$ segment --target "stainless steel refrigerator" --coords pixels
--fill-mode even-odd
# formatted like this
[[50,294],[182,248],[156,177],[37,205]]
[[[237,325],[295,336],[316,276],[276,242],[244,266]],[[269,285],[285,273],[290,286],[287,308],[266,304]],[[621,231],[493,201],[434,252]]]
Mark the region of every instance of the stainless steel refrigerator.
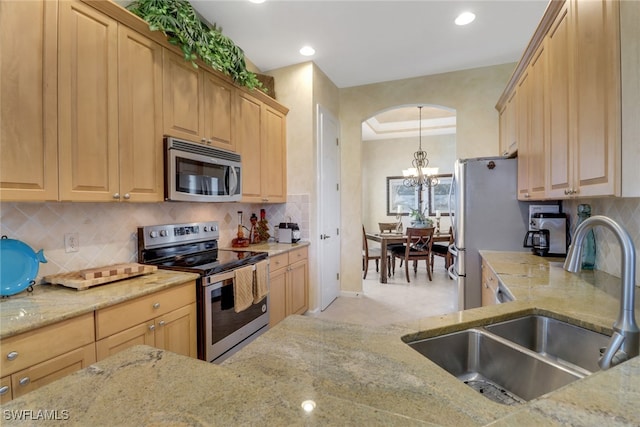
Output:
[[517,200],[517,158],[493,157],[491,158],[475,158],[456,161],[449,200],[451,217],[455,242],[452,251],[456,256],[453,264],[450,269],[450,274],[457,282],[458,310],[468,309],[481,306],[481,259],[478,250],[529,251],[523,247],[524,236],[528,228],[528,204]]

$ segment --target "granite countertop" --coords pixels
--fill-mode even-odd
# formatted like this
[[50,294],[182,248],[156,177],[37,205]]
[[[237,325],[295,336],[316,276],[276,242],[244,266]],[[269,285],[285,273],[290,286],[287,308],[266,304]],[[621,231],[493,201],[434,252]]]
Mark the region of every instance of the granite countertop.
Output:
[[23,292],[0,300],[0,340],[20,333],[51,324],[102,308],[178,285],[199,278],[198,274],[163,270],[158,270],[149,274],[105,284],[80,291],[60,285],[43,284],[34,286],[33,292]]
[[[483,252],[494,270],[516,298],[514,302],[382,327],[367,327],[300,316],[290,316],[219,366],[144,346],[132,348],[32,392],[1,407],[6,415],[22,410],[36,415],[42,410],[61,411],[71,425],[139,425],[162,424],[215,425],[501,425],[640,425],[640,413],[637,402],[640,391],[640,356],[606,371],[596,373],[523,405],[505,406],[492,402],[459,381],[406,345],[404,341],[441,334],[527,313],[547,313],[608,332],[617,314],[618,298],[614,287],[620,280],[596,271],[574,276],[552,261],[524,253]],[[313,400],[316,405],[314,412],[306,413],[300,405],[304,400]],[[3,425],[18,424],[16,420],[5,415]]]
[[226,247],[221,247],[220,250],[243,251],[266,252],[271,256],[272,256],[288,252],[302,247],[309,246],[311,242],[305,241],[300,241],[295,243],[288,243],[266,242],[255,244],[251,244],[250,246],[242,248],[235,248],[230,246]]

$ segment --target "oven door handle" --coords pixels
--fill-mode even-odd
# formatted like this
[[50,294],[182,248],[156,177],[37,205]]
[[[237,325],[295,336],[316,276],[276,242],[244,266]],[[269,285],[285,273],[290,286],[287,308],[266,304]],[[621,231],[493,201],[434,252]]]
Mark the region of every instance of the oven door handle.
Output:
[[203,286],[209,286],[217,283],[221,283],[216,288],[221,288],[224,281],[231,280],[235,278],[235,271],[217,274],[209,276],[205,276],[203,279]]

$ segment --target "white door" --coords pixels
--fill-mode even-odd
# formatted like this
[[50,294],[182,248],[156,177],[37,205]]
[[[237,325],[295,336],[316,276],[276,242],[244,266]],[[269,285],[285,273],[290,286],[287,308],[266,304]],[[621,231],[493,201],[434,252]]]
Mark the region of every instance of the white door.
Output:
[[320,310],[325,310],[338,295],[340,290],[340,281],[339,277],[340,267],[340,169],[339,142],[339,123],[328,111],[318,104],[317,111],[318,141],[318,203],[319,225],[318,229],[320,234],[319,246],[318,279],[320,295]]

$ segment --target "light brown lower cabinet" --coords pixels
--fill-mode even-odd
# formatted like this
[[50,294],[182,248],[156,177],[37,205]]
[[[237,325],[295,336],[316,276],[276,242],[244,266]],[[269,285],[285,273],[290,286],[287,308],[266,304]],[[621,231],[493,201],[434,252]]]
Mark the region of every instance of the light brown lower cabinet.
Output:
[[2,402],[10,400],[83,368],[96,361],[95,340],[94,313],[91,312],[83,315],[1,340],[0,345],[2,356],[0,360],[0,371],[3,375],[0,387],[0,397]]
[[195,282],[192,281],[180,286],[138,298],[96,311],[96,341],[97,360],[101,360],[120,351],[133,346],[142,344],[152,346],[195,358],[197,357]]
[[498,303],[497,298],[497,294],[499,287],[499,279],[495,273],[487,263],[483,259],[482,264],[482,306],[494,305]]
[[307,246],[281,254],[270,257],[270,284],[269,305],[270,327],[274,326],[281,321],[287,316],[293,314],[304,314],[308,309],[308,253]]

